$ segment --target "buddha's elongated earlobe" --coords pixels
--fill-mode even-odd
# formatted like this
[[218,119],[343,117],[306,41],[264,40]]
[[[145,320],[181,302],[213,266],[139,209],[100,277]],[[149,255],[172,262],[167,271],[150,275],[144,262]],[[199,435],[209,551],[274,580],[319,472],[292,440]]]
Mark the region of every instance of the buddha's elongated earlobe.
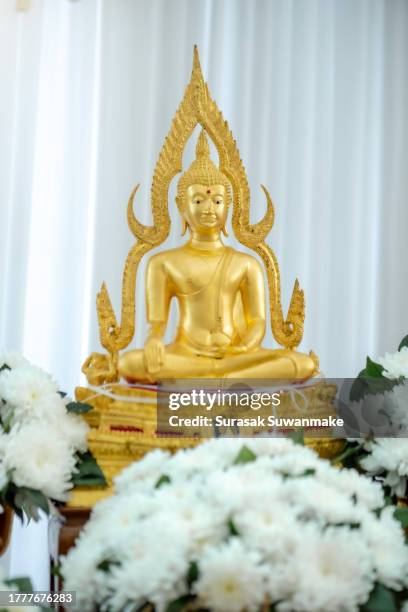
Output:
[[223,235],[226,237],[230,236],[229,235],[229,234],[226,228],[225,224],[224,224],[221,231],[222,231]]
[[184,236],[186,233],[188,226],[188,224],[183,216],[182,217],[182,229],[181,236]]

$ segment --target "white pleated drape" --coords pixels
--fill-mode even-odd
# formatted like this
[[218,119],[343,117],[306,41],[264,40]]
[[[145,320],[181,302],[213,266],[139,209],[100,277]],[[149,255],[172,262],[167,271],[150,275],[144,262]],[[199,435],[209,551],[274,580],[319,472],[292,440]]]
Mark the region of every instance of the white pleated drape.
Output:
[[[80,365],[90,351],[99,349],[94,297],[105,279],[118,315],[120,306],[121,273],[132,238],[126,224],[126,201],[135,183],[141,183],[135,206],[140,220],[150,222],[149,193],[154,164],[190,76],[193,44],[198,44],[203,71],[212,93],[235,135],[252,189],[252,221],[260,219],[266,206],[259,184],[267,184],[276,207],[276,222],[269,239],[281,266],[283,304],[286,309],[296,276],[305,291],[307,308],[303,349],[319,353],[323,372],[331,376],[352,376],[360,370],[367,354],[374,356],[395,349],[401,337],[408,332],[408,287],[406,281],[408,247],[408,1],[397,0],[32,0],[29,12],[17,13],[13,0],[0,0],[1,141],[0,148],[1,209],[0,226],[0,345],[21,350],[53,374],[69,393],[80,380]],[[137,332],[134,345],[143,343],[145,329],[142,276],[138,284]],[[171,202],[175,223],[166,247],[180,242],[177,207]]]

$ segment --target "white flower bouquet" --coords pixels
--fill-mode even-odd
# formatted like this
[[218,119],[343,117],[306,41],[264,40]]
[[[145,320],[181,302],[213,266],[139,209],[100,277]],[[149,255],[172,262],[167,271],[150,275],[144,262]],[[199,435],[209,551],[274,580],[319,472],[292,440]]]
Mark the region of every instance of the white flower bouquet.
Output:
[[[380,479],[388,496],[396,503],[397,498],[408,497],[408,335],[400,343],[398,352],[386,355],[375,362],[368,357],[365,369],[360,372],[352,387],[350,396],[353,413],[361,426],[360,431],[364,432],[364,422],[367,426],[365,438],[349,439],[345,449],[337,459],[347,466],[356,468]],[[376,434],[374,438],[372,431]]]
[[353,470],[337,469],[310,449],[283,438],[259,438],[249,440],[225,439],[211,440],[193,449],[180,451],[172,456],[156,449],[116,477],[116,495],[97,504],[89,521],[61,565],[65,589],[77,593],[76,609],[84,612],[98,610],[107,612],[200,610],[217,612],[288,611],[332,612],[400,610],[408,585],[408,549],[400,522],[393,506],[385,506],[383,487]]
[[63,502],[68,499],[70,489],[75,485],[86,485],[105,484],[104,476],[87,447],[88,426],[79,414],[92,409],[88,405],[70,401],[49,375],[17,354],[8,354],[0,359],[0,505],[10,506],[20,518],[38,519],[40,509],[49,514],[53,501]]

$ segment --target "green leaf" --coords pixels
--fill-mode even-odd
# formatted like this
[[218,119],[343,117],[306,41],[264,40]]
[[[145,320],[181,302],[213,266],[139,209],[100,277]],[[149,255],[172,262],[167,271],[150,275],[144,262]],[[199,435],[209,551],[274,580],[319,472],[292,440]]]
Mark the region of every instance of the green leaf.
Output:
[[198,579],[199,575],[199,571],[197,563],[194,561],[195,562],[191,562],[189,568],[186,579],[189,590],[190,589],[194,582]]
[[356,522],[352,523],[340,522],[342,523],[332,523],[328,524],[326,528],[330,527],[341,528],[346,527],[351,530],[356,530],[361,528],[361,523]]
[[395,509],[394,514],[394,518],[400,522],[403,529],[408,529],[408,507],[401,507],[399,506]]
[[190,595],[185,595],[170,603],[166,608],[166,612],[181,612],[185,609],[187,605],[193,601],[195,600],[194,596]]
[[58,395],[59,394],[61,398],[65,398],[67,395],[67,393],[62,391],[58,391]]
[[11,505],[16,511],[19,517],[21,518],[16,509],[21,510],[26,516],[28,520],[34,519],[36,522],[40,517],[38,510],[43,510],[48,515],[50,511],[49,508],[49,504],[46,496],[41,491],[24,487],[16,487],[13,503]]
[[235,465],[248,463],[256,460],[257,458],[256,454],[246,446],[244,445],[239,452],[235,459],[233,463]]
[[289,438],[296,444],[304,446],[305,442],[304,441],[304,431],[302,428],[295,431],[289,435]]
[[309,468],[298,474],[291,474],[282,472],[282,475],[284,480],[300,478],[311,476],[313,476],[316,472],[317,471],[313,468]]
[[305,477],[315,475],[316,471],[314,468],[307,468],[301,475],[300,473],[300,477]]
[[106,486],[107,482],[101,469],[92,454],[88,450],[88,452],[78,454],[78,458],[76,466],[77,470],[72,479],[74,486]]
[[164,474],[160,476],[155,485],[155,488],[160,488],[162,485],[167,484],[171,482],[171,478],[168,475]]
[[399,351],[404,347],[408,347],[408,335],[406,335],[402,340],[399,345],[398,350]]
[[228,521],[228,526],[230,535],[233,536],[239,536],[240,534],[232,518],[231,517]]
[[51,575],[59,578],[63,578],[63,576],[61,572],[61,564],[59,564],[51,563],[50,569],[50,573]]
[[107,481],[103,475],[103,479],[100,477],[82,477],[78,479],[74,477],[72,480],[74,487],[101,487],[103,488],[107,486]]
[[11,586],[16,586],[20,593],[21,592],[27,592],[29,593],[33,591],[33,587],[31,581],[28,577],[21,577],[19,578],[15,578],[9,579],[4,581],[6,585]]
[[366,365],[364,372],[365,372],[365,376],[368,377],[377,378],[382,377],[384,369],[382,365],[378,363],[371,360],[369,356],[367,356]]
[[112,566],[119,566],[121,562],[117,561],[105,559],[97,565],[97,569],[98,569],[106,573],[109,573]]
[[18,507],[13,504],[10,504],[13,510],[20,520],[22,524],[24,521],[24,513],[21,508]]
[[2,371],[11,370],[11,368],[5,363],[0,367],[0,374]]
[[362,370],[359,373],[352,385],[349,396],[351,401],[359,401],[369,394],[381,393],[381,384],[371,379],[383,379],[383,367],[379,364],[371,360],[369,356],[366,357],[366,367]]
[[397,608],[394,596],[392,592],[381,584],[376,584],[376,585],[370,595],[368,602],[362,608],[363,612],[397,612]]
[[32,489],[27,489],[27,494],[32,500],[36,505],[38,507],[42,510],[48,515],[50,511],[48,500],[47,498],[41,491]]
[[2,422],[2,426],[5,433],[9,433],[11,429],[11,425],[13,420],[14,414],[14,409],[10,409],[4,420]]
[[338,455],[331,459],[332,465],[336,465],[340,463],[344,463],[345,459],[347,459],[361,452],[364,452],[362,448],[359,444],[351,445],[352,443],[347,443],[346,448]]
[[359,373],[352,385],[349,396],[351,401],[359,401],[368,395],[382,394],[393,389],[397,385],[401,384],[404,380],[403,377],[396,379],[389,379],[383,375],[384,369],[381,365],[373,361],[367,356],[367,361],[366,368]]
[[362,374],[365,371],[362,371],[354,381],[351,387],[349,397],[351,402],[357,402],[364,398],[369,392],[369,386]]
[[66,405],[66,410],[71,413],[78,414],[84,414],[92,410],[93,408],[92,406],[86,403],[80,402],[71,402]]

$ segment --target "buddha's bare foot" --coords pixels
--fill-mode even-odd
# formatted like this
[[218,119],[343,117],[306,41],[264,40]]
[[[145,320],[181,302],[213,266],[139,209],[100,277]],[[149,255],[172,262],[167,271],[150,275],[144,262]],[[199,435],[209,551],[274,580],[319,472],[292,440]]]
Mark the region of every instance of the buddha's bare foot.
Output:
[[117,382],[119,379],[116,360],[109,354],[102,354],[93,352],[85,361],[82,367],[82,371],[85,375],[89,383],[93,385],[100,385],[107,383]]

